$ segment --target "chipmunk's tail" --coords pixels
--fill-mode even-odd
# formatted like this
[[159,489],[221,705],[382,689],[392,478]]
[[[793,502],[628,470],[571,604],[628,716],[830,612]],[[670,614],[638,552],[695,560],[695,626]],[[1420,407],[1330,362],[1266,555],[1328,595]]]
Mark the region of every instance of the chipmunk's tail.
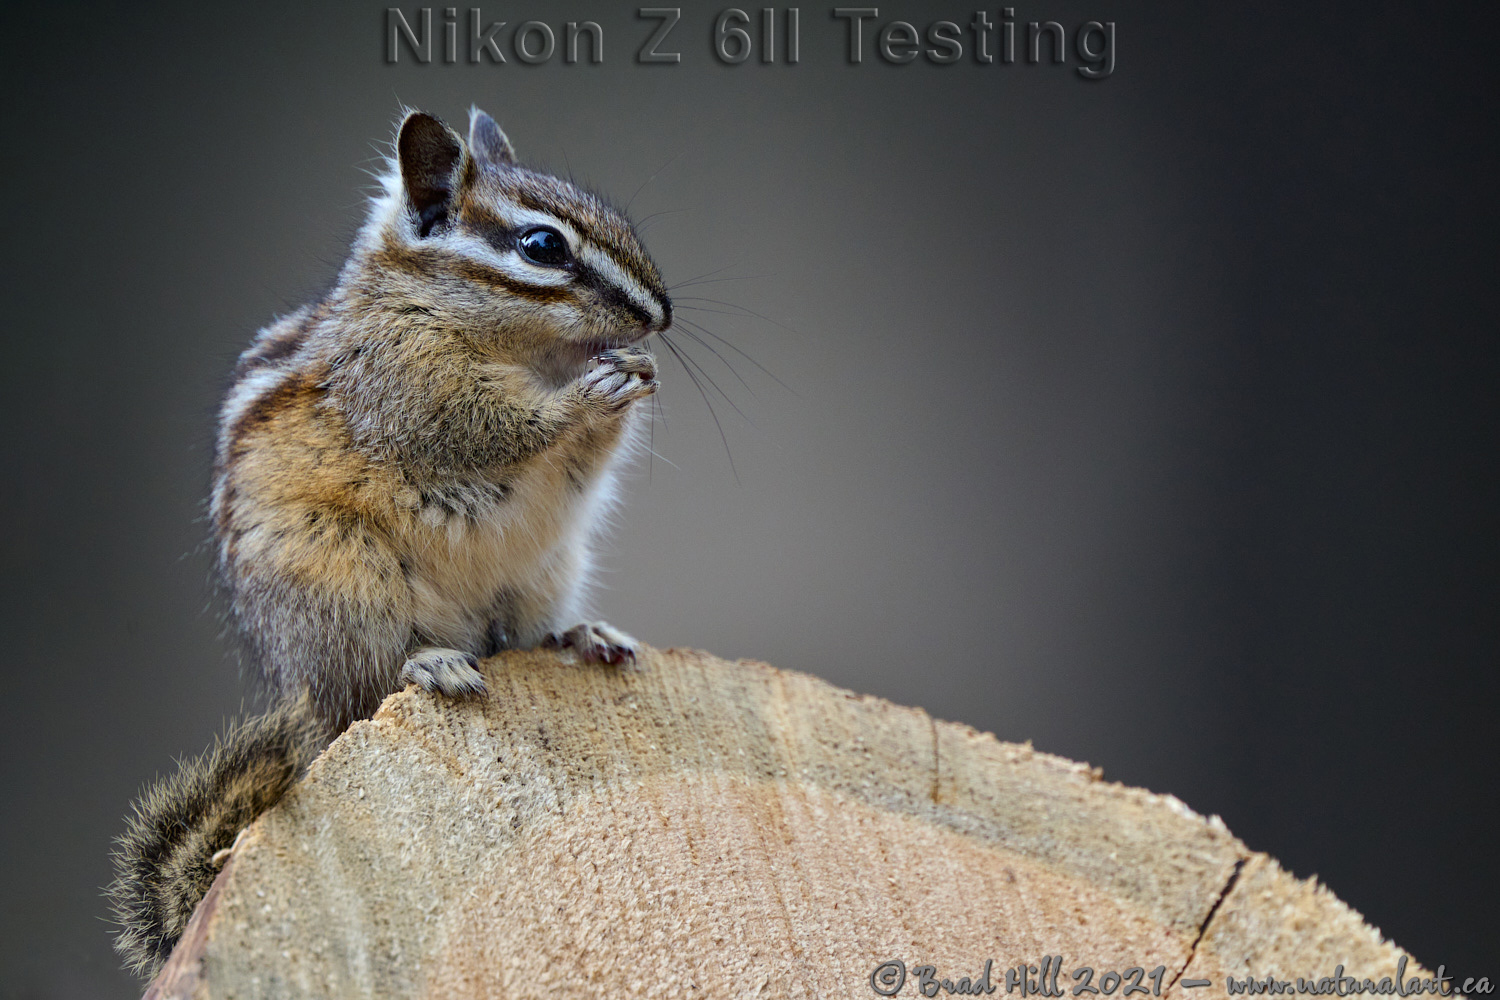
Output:
[[144,976],[153,976],[177,943],[194,908],[208,890],[223,862],[215,855],[232,845],[239,832],[280,799],[332,738],[301,700],[233,725],[205,754],[183,763],[177,773],[156,782],[136,800],[114,857],[117,876],[107,891],[120,930],[114,946],[130,969]]

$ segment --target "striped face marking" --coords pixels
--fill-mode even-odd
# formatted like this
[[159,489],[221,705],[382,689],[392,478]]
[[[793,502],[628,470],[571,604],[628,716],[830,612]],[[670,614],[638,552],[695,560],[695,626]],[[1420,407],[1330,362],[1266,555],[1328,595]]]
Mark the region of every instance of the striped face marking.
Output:
[[434,315],[435,308],[460,328],[480,336],[504,329],[510,350],[522,351],[553,375],[564,375],[601,351],[628,345],[671,326],[672,306],[658,269],[643,249],[630,222],[601,199],[561,179],[520,166],[493,121],[477,113],[469,144],[432,116],[413,112],[404,120],[397,140],[398,171],[386,188],[395,209],[386,218],[378,262],[443,286],[444,296],[403,304]]
[[474,266],[496,273],[517,290],[534,289],[553,302],[560,290],[571,290],[579,305],[609,312],[621,335],[630,339],[668,327],[672,308],[658,271],[641,246],[629,222],[597,198],[553,177],[510,166],[502,168],[486,167],[477,170],[468,188],[460,193],[457,223],[443,239]]

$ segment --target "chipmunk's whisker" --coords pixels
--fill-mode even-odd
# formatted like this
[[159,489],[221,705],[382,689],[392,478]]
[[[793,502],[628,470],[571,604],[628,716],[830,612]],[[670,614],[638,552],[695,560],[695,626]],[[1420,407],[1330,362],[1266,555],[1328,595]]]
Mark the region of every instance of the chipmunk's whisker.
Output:
[[[729,464],[737,485],[740,484],[736,466],[721,422],[707,393],[686,357],[671,340],[663,333],[659,335],[663,343],[678,361],[704,400],[723,444]],[[715,383],[714,388],[723,394]]]
[[678,305],[677,323],[691,323],[698,332],[714,339],[739,355],[793,395],[801,396],[774,373],[731,341],[716,333],[701,324],[688,320],[680,315],[683,310],[715,313],[732,316],[737,314],[723,312],[696,306]]

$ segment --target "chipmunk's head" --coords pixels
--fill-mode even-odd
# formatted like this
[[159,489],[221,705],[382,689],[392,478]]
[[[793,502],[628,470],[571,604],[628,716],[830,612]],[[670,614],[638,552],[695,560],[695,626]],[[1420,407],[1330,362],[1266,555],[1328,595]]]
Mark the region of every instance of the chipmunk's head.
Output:
[[474,108],[467,140],[429,113],[411,112],[402,120],[396,141],[395,168],[365,234],[365,243],[380,268],[406,275],[390,288],[420,310],[452,322],[477,340],[491,339],[497,351],[561,373],[578,369],[603,350],[624,346],[671,326],[672,306],[657,267],[644,250],[629,220],[602,200],[562,179],[519,166],[507,137],[489,115]]

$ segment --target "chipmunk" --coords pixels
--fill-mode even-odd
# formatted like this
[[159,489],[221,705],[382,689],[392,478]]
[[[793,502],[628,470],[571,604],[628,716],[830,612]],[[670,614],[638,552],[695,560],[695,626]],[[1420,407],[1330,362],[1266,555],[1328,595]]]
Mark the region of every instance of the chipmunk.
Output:
[[230,615],[273,700],[271,712],[232,729],[214,748],[141,796],[116,855],[117,950],[136,971],[152,975],[169,954],[239,831],[277,800],[330,741],[407,682],[457,698],[484,692],[476,659],[507,648],[569,647],[585,660],[613,664],[634,658],[635,640],[604,623],[580,621],[593,541],[613,500],[615,475],[641,421],[639,402],[657,390],[654,358],[636,344],[672,323],[672,306],[658,270],[623,214],[566,181],[519,166],[509,141],[490,116],[473,108],[467,140],[429,113],[411,112],[400,123],[389,171],[333,288],[326,296],[263,329],[239,361],[220,418],[210,512]]

